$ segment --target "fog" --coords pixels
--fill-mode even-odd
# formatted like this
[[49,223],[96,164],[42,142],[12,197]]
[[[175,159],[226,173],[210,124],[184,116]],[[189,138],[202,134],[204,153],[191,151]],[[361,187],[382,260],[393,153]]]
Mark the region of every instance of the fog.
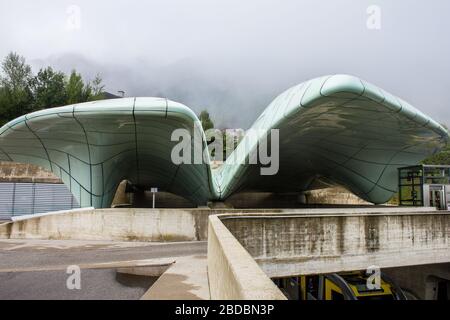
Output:
[[[162,96],[186,104],[197,112],[203,109],[209,110],[217,127],[247,128],[276,95],[291,86],[317,76],[336,73],[353,74],[379,86],[409,102],[441,123],[450,124],[450,19],[450,0],[421,1],[403,0],[351,1],[323,0],[300,1],[175,0],[153,1],[50,1],[0,0],[0,58],[12,50],[26,57],[35,70],[47,65],[66,72],[76,68],[86,79],[92,79],[97,73],[101,74],[108,92],[126,91],[126,96]],[[377,5],[380,10],[380,29],[368,29],[367,22],[371,15],[366,9],[371,5]]]

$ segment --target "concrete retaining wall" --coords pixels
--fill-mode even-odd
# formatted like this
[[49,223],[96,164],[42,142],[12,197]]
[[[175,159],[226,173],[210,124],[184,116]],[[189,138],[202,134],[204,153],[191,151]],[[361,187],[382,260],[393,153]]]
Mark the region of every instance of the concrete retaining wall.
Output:
[[[0,225],[0,238],[35,239],[60,239],[138,241],[176,241],[207,240],[208,216],[212,214],[217,214],[227,212],[237,212],[244,213],[249,210],[217,209],[210,209],[205,207],[192,209],[188,208],[183,209],[177,208],[165,209],[129,208],[94,209],[87,208],[47,213],[38,216],[34,215],[27,216],[25,220]],[[271,210],[256,210],[260,212],[275,212]]]
[[219,219],[217,216],[209,216],[208,247],[208,274],[211,299],[237,299],[241,300],[264,299],[286,299],[279,289],[275,285],[266,275],[243,247],[239,243]]
[[51,183],[62,183],[62,181],[52,173],[38,166],[30,164],[10,162],[6,162],[0,161],[0,182],[28,182]]
[[148,209],[118,208],[116,209],[94,209],[57,214],[35,217],[25,220],[12,222],[0,225],[0,238],[23,239],[59,239],[137,241],[178,241],[207,240],[208,215],[212,212],[210,210],[170,209]]
[[448,286],[450,286],[450,263],[444,263],[442,264],[423,265],[395,268],[387,268],[383,269],[383,272],[390,276],[397,284],[403,288],[406,288],[419,299],[436,300],[438,292],[437,283],[438,278],[449,282]]
[[[209,214],[259,212],[283,212],[285,209],[248,210],[242,209],[211,209],[206,208],[177,208],[167,209],[127,208],[95,209],[83,208],[79,210],[69,210],[56,214],[56,212],[47,213],[43,216],[29,215],[26,220],[0,225],[0,238],[35,239],[69,239],[92,240],[147,241],[178,241],[207,240],[208,218]],[[295,212],[303,212],[303,209],[289,209]]]
[[432,211],[428,213],[414,212],[387,212],[367,214],[348,214],[300,215],[296,214],[274,215],[269,214],[229,216],[225,215],[220,217],[223,223],[270,277],[280,277],[304,274],[316,274],[365,269],[373,264],[382,268],[450,262],[450,212]]
[[225,200],[225,204],[230,207],[239,208],[293,208],[302,206],[327,205],[357,205],[372,206],[374,205],[361,199],[349,191],[342,187],[329,187],[331,188],[326,188],[307,191],[303,193],[280,193],[258,192],[243,192],[234,194]]
[[331,187],[329,188],[319,189],[307,191],[305,192],[306,202],[308,204],[327,204],[350,205],[372,205],[372,204],[363,200],[349,191],[342,187]]

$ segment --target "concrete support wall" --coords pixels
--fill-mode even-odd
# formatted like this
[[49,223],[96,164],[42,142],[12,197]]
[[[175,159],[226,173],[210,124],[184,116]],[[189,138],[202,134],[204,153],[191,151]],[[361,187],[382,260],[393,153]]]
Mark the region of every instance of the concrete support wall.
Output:
[[443,264],[421,265],[397,268],[386,268],[382,270],[388,275],[400,286],[407,289],[419,299],[436,300],[437,296],[437,281],[447,280],[447,286],[450,286],[450,263],[441,263]]
[[130,194],[126,192],[128,182],[127,180],[123,180],[119,185],[116,190],[116,192],[113,199],[111,203],[111,207],[115,208],[113,207],[120,205],[123,207],[126,206],[130,206],[131,208],[131,203]]
[[349,191],[342,187],[331,187],[315,190],[311,190],[301,193],[279,193],[257,192],[244,192],[235,194],[225,200],[226,206],[237,208],[292,208],[319,205],[361,205],[372,206],[374,205],[361,199]]
[[52,173],[38,166],[30,164],[11,162],[6,162],[0,161],[0,182],[28,182],[51,183],[63,183],[60,179]]
[[230,216],[220,216],[221,220],[236,238],[270,277],[279,277],[304,274],[316,274],[365,269],[373,264],[382,268],[412,265],[431,264],[450,262],[450,212],[433,211],[429,213],[414,212],[357,214],[300,215],[296,214],[274,215],[267,214]]
[[141,241],[176,241],[207,240],[207,234],[208,216],[211,210],[153,209],[117,208],[119,209],[95,209],[58,214],[35,217],[25,220],[12,222],[0,225],[0,238],[23,239],[71,239],[94,240]]
[[209,216],[208,247],[208,274],[210,289],[211,299],[237,299],[241,300],[264,299],[285,299],[284,295],[266,275],[243,247],[239,243],[218,218],[217,216]]
[[[197,208],[197,206],[188,200],[180,196],[170,193],[161,191],[156,193],[155,200],[155,208]],[[149,191],[138,193],[133,193],[132,197],[132,206],[138,208],[152,208],[152,198],[153,194]]]
[[372,205],[372,204],[363,200],[349,191],[342,187],[331,187],[329,188],[310,190],[305,192],[306,204],[317,204],[352,205]]
[[[28,216],[26,220],[0,225],[0,238],[41,239],[56,239],[117,240],[124,241],[128,240],[143,241],[174,241],[207,240],[208,216],[212,214],[230,213],[241,214],[248,212],[261,212],[282,213],[287,209],[268,209],[262,210],[228,209],[218,208],[212,209],[206,208],[180,208],[162,209],[130,208],[92,209],[80,211],[76,210],[69,210],[62,213],[43,216]],[[290,209],[287,211],[298,212],[305,212],[304,209]],[[306,211],[313,213],[319,211],[311,209]]]

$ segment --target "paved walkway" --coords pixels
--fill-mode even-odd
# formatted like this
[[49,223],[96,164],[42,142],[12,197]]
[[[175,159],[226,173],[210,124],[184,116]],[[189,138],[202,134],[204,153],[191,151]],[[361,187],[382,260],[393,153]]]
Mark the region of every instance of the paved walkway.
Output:
[[28,270],[32,269],[41,270],[47,267],[87,264],[119,262],[122,261],[156,259],[206,254],[207,246],[205,241],[163,243],[149,242],[130,242],[96,241],[54,240],[20,240],[13,239],[9,240],[0,240],[0,270],[10,271],[23,269]]
[[176,262],[157,280],[141,298],[143,300],[209,300],[210,296],[207,272],[207,259],[206,255],[196,255],[176,258]]

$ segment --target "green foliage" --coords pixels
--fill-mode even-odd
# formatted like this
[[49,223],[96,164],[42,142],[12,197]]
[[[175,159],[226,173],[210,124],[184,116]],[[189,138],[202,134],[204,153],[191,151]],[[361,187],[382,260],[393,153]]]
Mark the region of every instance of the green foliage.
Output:
[[6,56],[1,65],[2,73],[0,79],[0,125],[2,125],[8,121],[28,112],[32,110],[33,97],[31,87],[32,77],[31,67],[25,63],[25,59],[17,54],[12,52]]
[[14,114],[12,112],[13,108],[11,108],[12,103],[10,99],[10,97],[7,91],[4,87],[0,87],[0,126],[1,126],[9,121],[9,119],[10,119],[14,118]]
[[89,98],[90,101],[99,100],[101,100],[105,98],[104,91],[104,87],[106,87],[102,84],[102,80],[99,74],[98,73],[92,82],[91,89],[91,94]]
[[[437,165],[450,165],[450,143],[448,142],[447,142],[444,148],[439,152],[433,155],[422,161],[422,164]],[[448,130],[448,128],[445,124],[441,124],[444,128]]]
[[74,70],[73,70],[70,75],[68,80],[66,84],[67,104],[72,104],[89,101],[92,94],[92,89],[90,83],[84,83],[81,75]]
[[34,109],[41,109],[60,106],[65,105],[67,101],[67,97],[65,87],[65,77],[64,73],[60,72],[55,72],[51,67],[47,67],[46,69],[41,69],[33,80],[34,104]]
[[201,121],[202,125],[204,131],[214,128],[214,124],[210,118],[210,117],[209,113],[205,110],[202,110],[199,116],[199,120]]
[[429,157],[421,162],[424,164],[443,165],[450,165],[450,144],[447,144],[444,148],[444,149],[434,155]]
[[1,64],[0,85],[0,126],[13,119],[30,112],[42,109],[96,100],[104,99],[104,88],[101,77],[98,74],[92,82],[87,81],[83,81],[82,76],[74,70],[71,73],[68,78],[64,73],[54,70],[50,67],[43,68],[34,76],[31,67],[26,63],[25,58],[11,51],[4,59]]
[[25,57],[19,56],[16,52],[12,52],[7,55],[2,63],[2,67],[3,75],[1,78],[1,82],[2,86],[8,90],[14,91],[19,90],[25,90],[29,85],[32,78],[32,74],[31,67],[25,63]]

